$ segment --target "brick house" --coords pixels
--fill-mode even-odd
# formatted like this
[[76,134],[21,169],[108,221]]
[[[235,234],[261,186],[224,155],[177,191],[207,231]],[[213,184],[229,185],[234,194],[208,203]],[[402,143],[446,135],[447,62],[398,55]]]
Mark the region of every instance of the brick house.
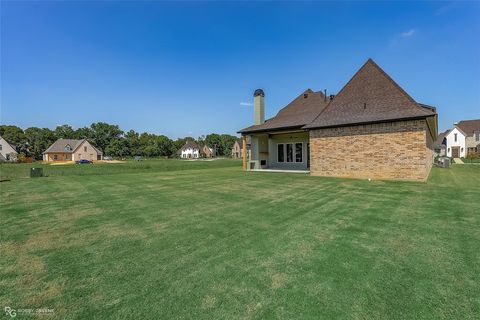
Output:
[[103,155],[101,151],[94,146],[86,139],[57,139],[43,154],[43,161],[47,162],[62,161],[76,161],[84,159],[92,161],[101,160]]
[[417,102],[411,97],[382,70],[373,60],[369,59],[345,85],[336,96],[327,97],[324,93],[307,90],[278,112],[277,116],[264,121],[264,94],[262,90],[255,90],[254,101],[255,124],[239,131],[243,137],[251,137],[251,155],[246,164],[246,170],[259,170],[280,169],[309,171],[311,175],[360,178],[426,180],[433,163],[434,141],[437,136],[437,116],[435,108]]
[[[242,158],[243,150],[243,139],[239,139],[237,140],[236,140],[232,147],[232,149],[231,154],[233,158],[237,158],[238,159]],[[247,144],[247,152],[249,155],[250,149],[250,141],[247,136],[246,146]]]

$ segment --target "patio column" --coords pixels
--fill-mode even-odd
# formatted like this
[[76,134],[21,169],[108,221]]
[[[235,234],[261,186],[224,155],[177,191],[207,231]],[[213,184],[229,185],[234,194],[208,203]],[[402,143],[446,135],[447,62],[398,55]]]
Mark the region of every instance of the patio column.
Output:
[[247,145],[246,136],[244,136],[242,137],[243,143],[242,149],[243,167],[243,171],[246,171],[247,169]]

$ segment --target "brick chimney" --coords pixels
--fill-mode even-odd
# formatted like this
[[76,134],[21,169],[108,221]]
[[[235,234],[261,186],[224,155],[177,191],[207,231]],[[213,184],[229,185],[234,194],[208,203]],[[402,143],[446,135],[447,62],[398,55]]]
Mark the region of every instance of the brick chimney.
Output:
[[263,124],[265,121],[265,114],[264,99],[265,95],[262,89],[256,89],[254,93],[254,124],[256,125]]

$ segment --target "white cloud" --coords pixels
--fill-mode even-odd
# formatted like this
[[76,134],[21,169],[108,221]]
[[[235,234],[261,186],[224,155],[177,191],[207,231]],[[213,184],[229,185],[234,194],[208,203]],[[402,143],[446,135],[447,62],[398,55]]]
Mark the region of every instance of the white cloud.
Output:
[[414,35],[417,31],[416,29],[410,29],[409,31],[403,32],[401,34],[402,37],[410,37]]
[[458,2],[451,2],[447,4],[440,7],[436,10],[435,10],[434,14],[438,16],[446,13],[450,11],[454,8],[458,6]]
[[247,102],[240,102],[240,105],[243,106],[253,106],[253,103]]

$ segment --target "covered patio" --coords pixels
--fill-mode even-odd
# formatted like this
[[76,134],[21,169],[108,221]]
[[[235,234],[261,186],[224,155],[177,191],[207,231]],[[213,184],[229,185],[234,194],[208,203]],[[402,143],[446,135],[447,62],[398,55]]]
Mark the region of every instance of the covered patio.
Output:
[[299,131],[286,131],[251,134],[249,136],[251,140],[251,149],[250,158],[245,154],[244,162],[248,171],[291,172],[308,173],[310,165],[309,156],[309,133],[300,129]]

